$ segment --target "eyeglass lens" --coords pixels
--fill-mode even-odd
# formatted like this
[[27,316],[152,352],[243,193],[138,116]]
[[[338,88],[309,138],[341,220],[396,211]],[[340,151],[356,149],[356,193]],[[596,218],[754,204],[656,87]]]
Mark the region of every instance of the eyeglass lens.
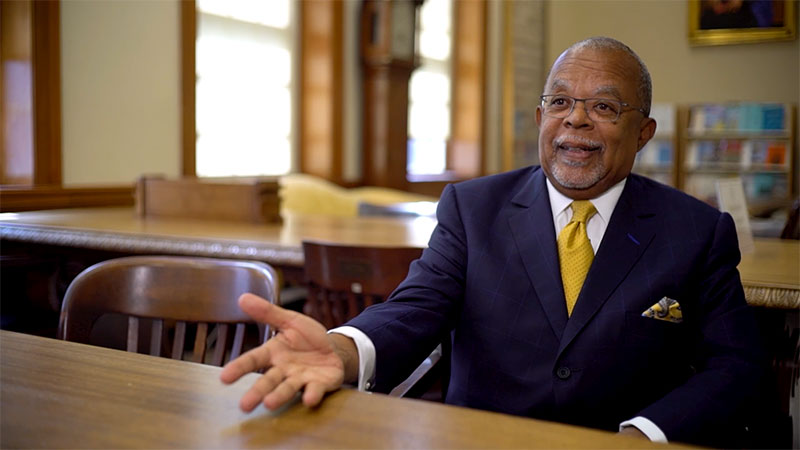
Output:
[[621,102],[615,100],[598,98],[582,99],[575,99],[569,96],[557,95],[546,95],[542,97],[542,106],[546,115],[556,118],[563,118],[568,116],[572,112],[576,102],[579,101],[583,102],[586,113],[592,121],[616,121],[622,108]]

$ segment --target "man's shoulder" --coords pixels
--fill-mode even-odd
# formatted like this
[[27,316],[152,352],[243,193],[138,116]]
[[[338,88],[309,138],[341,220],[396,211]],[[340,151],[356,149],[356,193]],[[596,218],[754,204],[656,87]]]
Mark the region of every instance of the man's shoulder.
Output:
[[632,191],[633,195],[640,198],[651,205],[660,209],[678,209],[695,214],[705,214],[716,216],[720,214],[719,210],[712,206],[684,192],[672,187],[643,176],[631,173],[628,178],[627,184]]
[[487,175],[459,182],[452,185],[456,190],[474,190],[497,189],[497,188],[506,189],[518,185],[523,185],[529,182],[538,175],[544,176],[540,166],[534,165],[495,174]]

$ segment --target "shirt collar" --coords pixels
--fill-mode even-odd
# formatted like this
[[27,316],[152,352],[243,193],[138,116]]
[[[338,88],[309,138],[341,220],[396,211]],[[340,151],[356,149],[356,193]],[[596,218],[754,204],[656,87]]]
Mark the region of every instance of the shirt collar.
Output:
[[[604,222],[608,223],[626,183],[627,177],[626,177],[599,196],[590,200],[595,207],[597,213]],[[553,217],[555,218],[567,208],[573,200],[559,192],[552,184],[549,179],[546,179],[546,183]]]

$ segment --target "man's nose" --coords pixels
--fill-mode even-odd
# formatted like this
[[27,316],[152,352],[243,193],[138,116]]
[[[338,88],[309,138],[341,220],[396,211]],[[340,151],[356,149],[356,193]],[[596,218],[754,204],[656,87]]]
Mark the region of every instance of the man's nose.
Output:
[[589,117],[586,108],[586,103],[582,100],[575,100],[570,113],[564,118],[565,125],[570,127],[577,128],[593,126],[593,122]]

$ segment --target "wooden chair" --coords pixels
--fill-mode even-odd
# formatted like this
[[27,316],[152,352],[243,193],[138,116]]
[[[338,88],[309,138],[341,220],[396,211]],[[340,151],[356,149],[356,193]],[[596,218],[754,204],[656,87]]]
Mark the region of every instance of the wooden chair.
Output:
[[[254,322],[238,307],[237,300],[242,293],[251,292],[273,302],[278,300],[278,278],[276,272],[266,263],[191,257],[163,256],[134,256],[113,259],[98,263],[81,272],[70,284],[65,295],[60,317],[58,335],[61,339],[89,343],[93,328],[101,316],[112,314],[127,316],[127,351],[137,352],[140,339],[139,320],[151,322],[149,353],[158,356],[169,352],[172,358],[218,365],[241,354],[245,337],[245,324]],[[267,326],[259,331],[259,344],[271,335]],[[188,330],[189,339],[194,334],[194,345],[188,351],[184,346]],[[230,334],[234,334],[232,345],[226,345]],[[228,329],[235,324],[235,330]],[[162,342],[165,336],[169,342]],[[148,334],[145,328],[142,335]]]
[[[423,249],[411,247],[370,247],[303,241],[306,280],[308,291],[304,312],[319,321],[328,329],[339,326],[357,315],[370,305],[384,301],[406,276],[411,262],[421,256]],[[395,396],[417,396],[442,402],[448,377],[449,342],[444,342],[402,383],[390,393]]]
[[407,275],[410,263],[421,256],[422,249],[410,247],[369,247],[353,246],[304,241],[303,246],[305,265],[305,277],[309,290],[304,309],[305,313],[319,321],[327,328],[336,327],[351,319],[372,304],[382,302],[399,284]]
[[792,239],[796,240],[800,239],[800,199],[796,199],[789,209],[786,222],[780,237],[782,239]]

